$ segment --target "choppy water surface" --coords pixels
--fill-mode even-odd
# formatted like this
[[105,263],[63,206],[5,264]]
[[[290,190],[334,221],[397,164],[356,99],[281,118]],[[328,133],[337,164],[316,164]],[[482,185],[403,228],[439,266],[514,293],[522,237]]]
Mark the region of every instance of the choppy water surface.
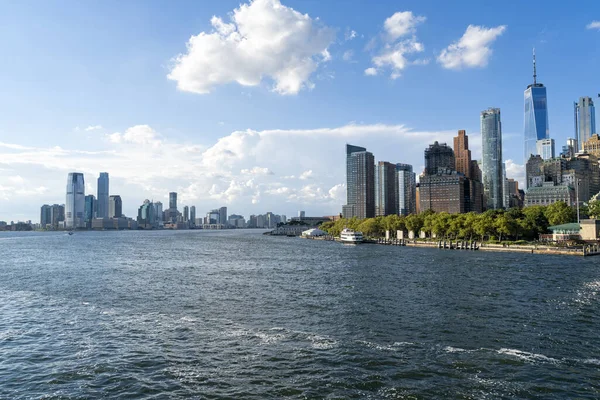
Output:
[[404,248],[372,245],[346,246],[335,243],[289,238],[266,237],[257,232],[159,231],[155,232],[84,232],[69,236],[59,233],[2,233],[0,239],[0,398],[283,398],[545,398],[600,398],[600,259]]

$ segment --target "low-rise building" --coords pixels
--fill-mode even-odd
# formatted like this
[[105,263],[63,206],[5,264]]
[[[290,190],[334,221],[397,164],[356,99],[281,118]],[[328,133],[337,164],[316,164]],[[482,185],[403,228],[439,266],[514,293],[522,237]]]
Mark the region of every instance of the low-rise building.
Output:
[[574,206],[576,199],[575,192],[572,187],[563,185],[555,185],[551,182],[549,182],[540,187],[532,187],[526,192],[524,204],[525,207],[537,205],[547,206],[557,202],[562,201],[569,205]]

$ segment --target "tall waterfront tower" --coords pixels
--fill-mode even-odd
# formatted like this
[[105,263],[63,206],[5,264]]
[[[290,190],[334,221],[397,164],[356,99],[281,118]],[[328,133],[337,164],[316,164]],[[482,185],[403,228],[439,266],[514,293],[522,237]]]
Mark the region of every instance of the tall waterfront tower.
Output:
[[471,151],[468,146],[468,137],[465,130],[459,130],[457,136],[453,138],[454,144],[455,166],[456,171],[464,174],[467,178],[471,178]]
[[100,172],[97,182],[97,218],[107,218],[109,213],[109,174],[106,172]]
[[67,228],[72,228],[72,229],[85,227],[84,213],[85,209],[85,186],[83,173],[78,173],[74,172],[68,174],[66,193],[65,218],[65,224]]
[[371,218],[375,216],[375,163],[373,154],[367,151],[366,148],[347,144],[346,149],[347,189],[347,204],[343,209],[344,217]]
[[177,193],[175,192],[170,192],[169,195],[169,209],[173,210],[177,210]]
[[400,215],[407,215],[416,213],[416,177],[412,165],[400,163],[396,163],[396,184],[398,205],[397,212]]
[[482,157],[484,194],[487,196],[487,209],[499,209],[503,207],[503,179],[502,156],[502,137],[500,108],[491,108],[481,112]]
[[578,102],[574,103],[575,134],[578,141],[579,148],[575,151],[583,151],[585,142],[587,142],[592,135],[599,132],[596,131],[595,114],[595,108],[593,100],[589,97],[580,97]]
[[542,84],[537,82],[536,60],[534,48],[533,55],[533,84],[528,85],[524,93],[524,163],[529,159],[530,155],[537,155],[536,141],[549,138],[549,129],[546,87]]

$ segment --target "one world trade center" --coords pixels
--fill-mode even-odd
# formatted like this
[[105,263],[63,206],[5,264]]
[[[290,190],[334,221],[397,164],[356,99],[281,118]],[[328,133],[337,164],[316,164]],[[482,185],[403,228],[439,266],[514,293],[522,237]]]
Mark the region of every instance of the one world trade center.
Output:
[[536,68],[535,49],[533,55],[533,84],[528,85],[524,93],[524,163],[533,155],[537,154],[536,144],[537,140],[545,139],[549,139],[549,130],[546,87],[542,84],[537,82]]

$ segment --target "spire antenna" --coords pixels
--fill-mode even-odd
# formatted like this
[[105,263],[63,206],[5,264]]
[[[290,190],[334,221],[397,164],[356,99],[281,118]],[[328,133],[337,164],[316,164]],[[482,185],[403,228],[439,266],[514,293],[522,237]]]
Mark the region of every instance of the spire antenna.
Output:
[[535,48],[533,48],[533,76],[534,82],[533,80],[534,87],[536,84],[536,80],[537,76],[536,71],[536,63]]

